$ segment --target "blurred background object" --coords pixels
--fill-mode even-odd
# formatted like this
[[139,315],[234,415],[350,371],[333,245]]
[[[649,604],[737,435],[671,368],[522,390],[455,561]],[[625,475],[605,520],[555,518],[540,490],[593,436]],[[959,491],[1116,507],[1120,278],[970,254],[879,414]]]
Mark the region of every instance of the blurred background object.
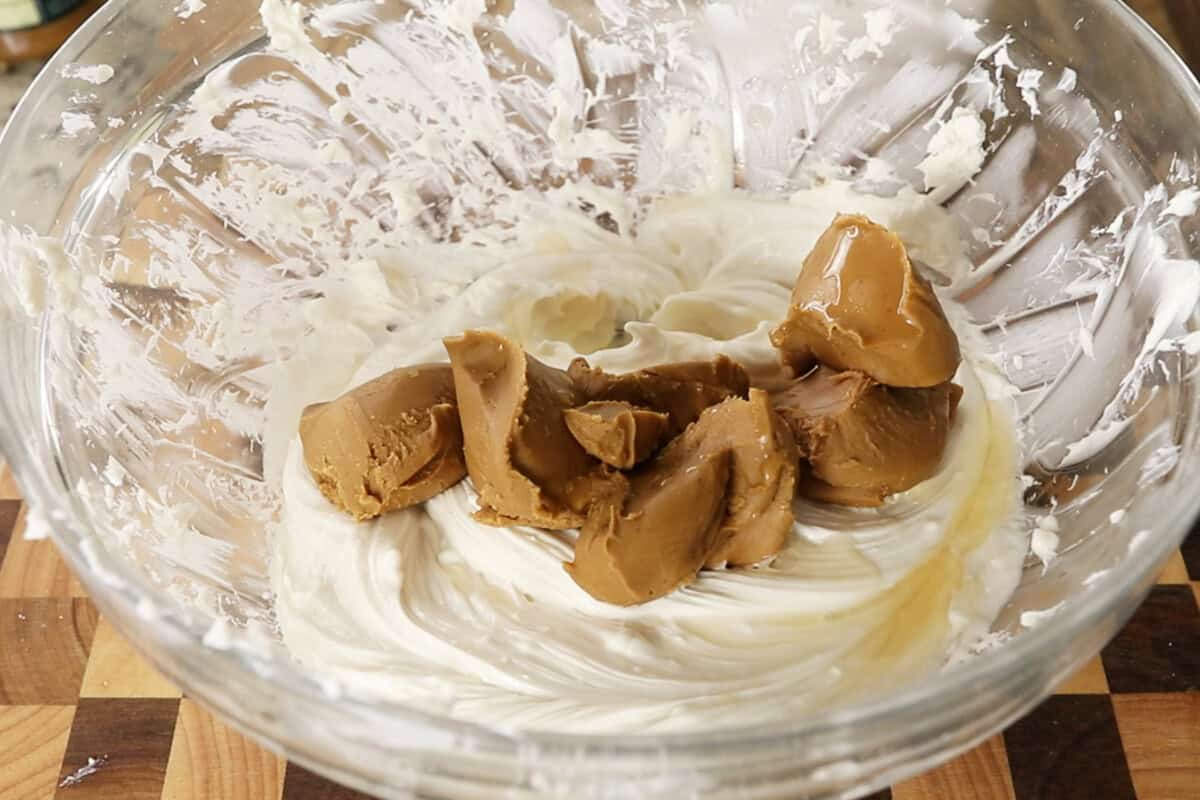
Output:
[[42,59],[51,55],[105,0],[0,0],[0,64],[4,65]]

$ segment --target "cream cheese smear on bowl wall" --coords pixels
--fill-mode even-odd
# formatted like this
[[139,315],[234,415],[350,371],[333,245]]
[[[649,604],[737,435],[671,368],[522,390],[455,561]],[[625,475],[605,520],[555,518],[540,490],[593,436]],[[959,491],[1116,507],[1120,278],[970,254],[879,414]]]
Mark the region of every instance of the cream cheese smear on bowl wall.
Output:
[[[1104,172],[1090,146],[1026,224],[994,240],[999,201],[980,190],[969,221],[944,205],[973,186],[1015,105],[1030,115],[1091,114],[1070,68],[1020,67],[1007,39],[985,48],[975,19],[865,3],[866,14],[829,13],[818,3],[770,4],[781,21],[755,61],[751,4],[472,2],[299,4],[264,0],[264,42],[210,72],[175,119],[133,150],[110,193],[129,210],[121,236],[74,250],[8,227],[2,243],[24,307],[85,331],[79,427],[86,432],[98,407],[128,414],[125,446],[102,462],[100,486],[80,482],[83,500],[113,521],[113,545],[148,551],[200,576],[261,569],[263,609],[224,613],[220,591],[163,576],[165,591],[222,613],[206,641],[223,648],[276,637],[333,692],[394,701],[500,728],[592,733],[689,731],[786,721],[916,682],[1000,642],[992,627],[1031,557],[1049,566],[1059,548],[1055,517],[1028,518],[1018,391],[1000,367],[1015,358],[992,333],[1005,319],[973,316],[962,304]],[[797,355],[784,341],[807,302],[802,274],[836,287],[850,312],[896,316],[915,341],[931,332],[906,306],[919,293],[957,348],[949,373],[915,383],[871,371],[891,339],[865,336],[824,306],[821,334]],[[501,508],[518,483],[541,499],[549,490],[520,465],[561,461],[520,436],[551,418],[568,444],[603,486],[546,522]],[[749,563],[722,533],[762,471],[745,469],[744,444],[713,444],[722,413],[745,422],[758,413],[753,445],[776,455],[771,506],[784,531]],[[1134,233],[1194,212],[1200,196],[1183,164],[1177,186],[1161,186],[1110,222],[1111,252],[1148,245]],[[861,87],[864,65],[891,58],[906,37],[934,43],[974,64],[965,74],[900,58],[877,102],[825,124],[829,109]],[[1174,343],[1164,333],[1190,313],[1200,288],[1196,263],[1174,261],[1171,292],[1125,381],[1136,391],[1149,355]],[[869,239],[889,247],[877,280],[905,279],[899,300],[873,310],[847,267]],[[415,457],[428,444],[425,459],[397,480],[409,501],[390,507],[348,453],[361,443],[371,466]],[[854,476],[922,448],[933,455],[920,477],[865,491]],[[713,384],[663,377],[712,369],[737,376],[727,390],[682,419],[676,404]],[[784,398],[804,380],[837,391],[841,418],[808,402],[797,424]],[[1080,457],[1125,423],[1115,405],[1089,438],[1051,441],[1058,461]],[[1081,313],[1074,343],[1082,359],[1103,357],[1093,321]],[[620,589],[595,576],[582,539],[601,541]],[[902,454],[878,414],[917,426]],[[1087,279],[1105,303],[1121,275],[1100,268]],[[144,488],[150,467],[179,470],[173,487]],[[260,566],[245,554],[258,530],[269,531]],[[137,433],[146,418],[173,420],[166,436]],[[881,123],[922,109],[934,110],[909,129]],[[383,426],[393,451],[354,438]],[[1053,257],[1066,258],[1093,233],[1083,229]],[[495,409],[510,401],[517,409],[496,435]],[[427,394],[386,393],[389,379]],[[663,543],[622,554],[634,537]],[[879,410],[865,425],[852,419],[856,408]],[[632,385],[627,395],[585,388]],[[219,515],[199,497],[223,498]]]

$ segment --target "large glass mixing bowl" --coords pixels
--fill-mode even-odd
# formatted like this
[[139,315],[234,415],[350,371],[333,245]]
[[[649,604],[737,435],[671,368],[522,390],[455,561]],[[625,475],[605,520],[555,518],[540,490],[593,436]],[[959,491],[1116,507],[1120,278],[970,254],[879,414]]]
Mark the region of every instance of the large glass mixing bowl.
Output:
[[[44,69],[0,140],[5,289],[0,311],[0,441],[31,503],[30,529],[48,530],[107,618],[190,696],[297,762],[356,787],[393,797],[849,797],[910,776],[973,746],[1025,712],[1100,649],[1135,609],[1200,508],[1194,327],[1197,175],[1200,89],[1183,64],[1143,22],[1116,0],[938,0],[898,2],[639,3],[525,0],[453,4],[346,2],[320,12],[320,35],[290,43],[333,60],[365,41],[391,55],[387,82],[372,84],[373,100],[322,70],[298,70],[267,52],[257,3],[208,1],[128,0],[107,3]],[[497,180],[537,192],[562,183],[541,158],[549,126],[608,131],[627,145],[621,157],[567,168],[636,194],[689,188],[663,158],[665,111],[683,109],[729,153],[720,183],[776,196],[833,173],[885,192],[907,182],[920,191],[928,143],[956,107],[973,108],[987,124],[986,159],[974,180],[936,197],[960,221],[974,270],[952,289],[991,339],[1020,407],[1029,518],[1059,538],[1051,565],[1029,558],[1019,587],[979,654],[918,684],[781,725],[657,736],[510,735],[398,706],[369,702],[299,669],[272,633],[264,465],[255,431],[266,403],[258,377],[295,352],[253,352],[203,359],[181,344],[232,285],[272,275],[276,309],[308,300],[294,287],[323,268],[302,223],[286,237],[255,229],[252,213],[202,191],[206,178],[251,163],[285,170],[326,170],[334,197],[351,184],[323,158],[298,163],[288,157],[339,101],[367,120],[373,104],[404,104],[457,79],[427,31],[456,24],[459,37],[488,43],[489,75],[519,147],[503,152],[476,147]],[[208,150],[171,139],[187,102],[217,102],[204,76],[233,60],[226,80],[276,85],[290,104],[275,147],[238,137],[236,109],[214,119],[227,144]],[[155,249],[172,236],[192,237],[197,269],[188,288],[155,281]],[[550,53],[545,40],[505,36],[505,20],[518,13],[548,16],[573,47]],[[539,104],[553,70],[569,70],[588,97],[585,115]],[[395,222],[396,197],[369,185],[358,198],[383,231]],[[374,129],[352,147],[439,165],[436,151],[389,153],[389,130]],[[40,314],[44,294],[52,309],[103,284],[113,307]],[[128,339],[124,349],[98,351],[92,331],[116,324]],[[299,8],[271,1],[276,27],[300,20]],[[600,58],[623,75],[597,82],[595,60]],[[367,13],[384,15],[390,39],[362,21]],[[668,29],[686,43],[684,58],[661,38]],[[67,260],[27,231],[62,241]],[[112,65],[113,77],[68,66]],[[356,237],[347,235],[338,257],[353,255]]]

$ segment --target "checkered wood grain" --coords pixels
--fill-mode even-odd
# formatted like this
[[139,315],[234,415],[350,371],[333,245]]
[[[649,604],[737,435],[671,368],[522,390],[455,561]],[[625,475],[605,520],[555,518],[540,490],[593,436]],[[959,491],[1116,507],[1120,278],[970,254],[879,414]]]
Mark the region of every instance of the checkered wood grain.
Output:
[[[5,468],[0,468],[0,578],[0,674],[0,800],[33,800],[109,798],[124,800],[349,800],[363,796],[283,760],[221,723],[160,675],[102,618],[48,541],[27,542],[22,538],[20,501]],[[1151,595],[1115,640],[1036,710],[1001,734],[940,768],[871,797],[906,800],[1194,800],[1200,793],[1200,530],[1167,565]]]

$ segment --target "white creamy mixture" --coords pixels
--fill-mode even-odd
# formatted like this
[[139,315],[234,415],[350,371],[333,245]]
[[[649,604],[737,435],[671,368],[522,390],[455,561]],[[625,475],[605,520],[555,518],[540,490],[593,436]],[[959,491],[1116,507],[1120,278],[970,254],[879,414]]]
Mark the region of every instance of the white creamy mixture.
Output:
[[[984,634],[1018,580],[1027,542],[1018,521],[1020,488],[1011,402],[971,330],[962,330],[965,358],[957,379],[966,391],[939,475],[877,510],[859,511],[798,502],[794,536],[779,557],[750,569],[704,572],[692,586],[645,605],[625,609],[595,601],[561,569],[572,557],[574,533],[486,527],[472,520],[476,500],[468,480],[419,507],[360,524],[336,509],[317,491],[294,440],[283,473],[284,517],[277,534],[272,580],[283,641],[305,665],[381,695],[497,726],[597,732],[674,730],[781,721],[847,697],[880,691],[929,673]],[[857,195],[836,183],[775,202],[728,194],[662,201],[646,214],[636,239],[617,237],[591,225],[542,228],[532,223],[525,241],[483,252],[490,263],[480,279],[454,284],[458,254],[453,244],[409,276],[442,276],[450,302],[420,296],[426,281],[416,277],[408,302],[423,310],[391,348],[377,352],[345,389],[388,368],[446,358],[439,338],[474,326],[501,330],[558,367],[580,354],[611,372],[727,353],[755,372],[772,370],[776,357],[767,329],[784,316],[799,263],[837,211],[863,212],[901,232],[916,256],[951,277],[963,267],[953,227],[941,208],[911,191],[889,200]],[[622,327],[629,342],[597,351]]]

